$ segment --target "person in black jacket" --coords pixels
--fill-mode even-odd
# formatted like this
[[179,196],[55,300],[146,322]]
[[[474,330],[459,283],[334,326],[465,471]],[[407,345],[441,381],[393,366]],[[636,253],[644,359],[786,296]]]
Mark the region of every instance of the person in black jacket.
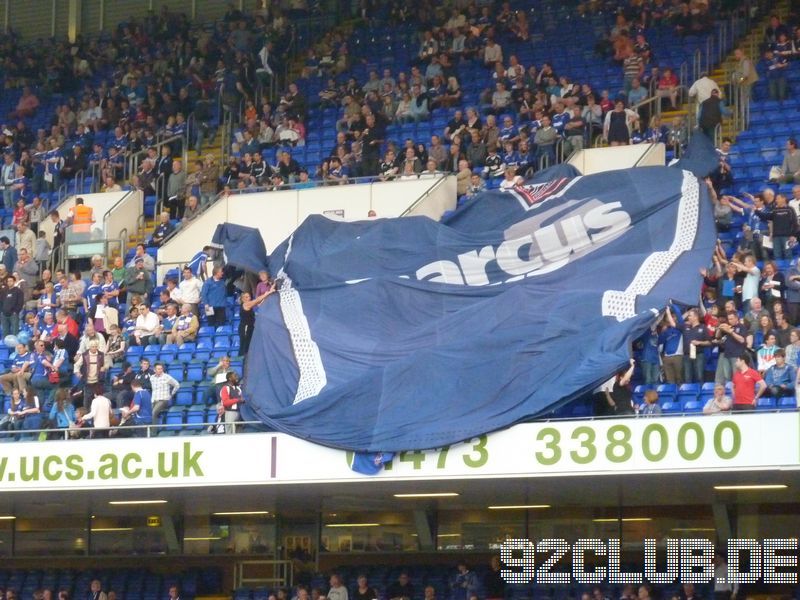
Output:
[[86,157],[81,146],[77,144],[73,146],[73,153],[69,155],[65,158],[64,166],[60,169],[60,176],[65,179],[71,179],[75,177],[78,172],[86,169],[87,165]]
[[10,239],[6,236],[2,236],[0,239],[0,251],[2,251],[2,258],[0,258],[0,263],[5,266],[8,273],[12,273],[15,265],[18,259],[16,248],[11,245]]
[[772,221],[773,257],[777,260],[790,260],[792,257],[792,251],[790,245],[796,243],[796,236],[798,228],[798,217],[796,212],[793,207],[788,206],[785,194],[776,194],[774,206],[771,211],[757,210],[756,214],[763,219]]
[[487,600],[503,600],[505,597],[505,581],[502,576],[499,556],[493,556],[491,559],[490,569],[486,574],[484,578],[484,587]]
[[719,95],[719,91],[715,89],[712,92],[710,97],[701,103],[698,124],[699,128],[712,140],[714,140],[716,126],[722,123],[723,114],[727,112]]
[[21,288],[17,284],[16,276],[8,275],[6,279],[7,288],[2,298],[2,308],[0,311],[0,324],[2,328],[3,335],[16,335],[19,330],[19,315],[24,306],[24,294]]

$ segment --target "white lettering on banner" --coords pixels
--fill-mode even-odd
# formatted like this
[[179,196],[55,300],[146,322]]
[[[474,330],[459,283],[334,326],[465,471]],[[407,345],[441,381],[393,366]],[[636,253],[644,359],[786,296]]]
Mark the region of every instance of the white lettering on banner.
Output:
[[744,470],[800,466],[800,448],[786,440],[800,440],[800,421],[796,414],[760,413],[745,415],[617,419],[590,421],[584,420],[522,424],[437,450],[401,452],[374,477],[352,472],[348,452],[313,444],[284,434],[264,433],[216,436],[81,441],[21,442],[0,445],[0,487],[3,491],[118,488],[141,487],[145,488],[325,482],[329,481],[473,479],[507,477],[530,477]]
[[504,282],[516,281],[518,275],[533,276],[540,272],[550,272],[567,264],[570,258],[576,258],[599,248],[619,236],[631,225],[630,215],[622,209],[620,201],[597,205],[590,201],[569,215],[556,222],[537,229],[529,234],[503,241],[495,249],[490,245],[457,255],[457,262],[445,260],[434,261],[418,269],[415,273],[417,280],[473,286],[490,285],[486,266],[495,261],[500,270],[513,277]]

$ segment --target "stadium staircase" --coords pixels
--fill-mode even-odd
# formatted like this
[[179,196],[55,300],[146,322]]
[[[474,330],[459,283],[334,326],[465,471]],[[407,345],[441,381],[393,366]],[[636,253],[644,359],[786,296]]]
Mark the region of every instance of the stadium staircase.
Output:
[[[790,12],[789,1],[782,0],[773,7],[772,11],[755,24],[747,34],[737,42],[722,62],[716,65],[710,70],[709,75],[723,91],[728,90],[738,64],[734,56],[735,47],[741,47],[755,66],[760,60],[760,47],[763,40],[764,31],[769,22],[770,14],[777,14],[783,20]],[[688,102],[688,97],[684,97],[684,102],[677,110],[663,111],[661,116],[664,123],[668,123],[675,118],[679,118],[693,122],[689,117],[691,111],[695,111],[695,106]],[[723,117],[720,139],[728,137],[734,141],[747,125],[741,123],[736,123],[732,116]]]

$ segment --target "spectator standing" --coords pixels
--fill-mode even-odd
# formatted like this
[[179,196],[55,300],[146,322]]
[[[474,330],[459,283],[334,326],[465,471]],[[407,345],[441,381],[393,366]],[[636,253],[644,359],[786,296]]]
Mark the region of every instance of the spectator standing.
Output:
[[484,588],[486,595],[486,600],[504,600],[505,596],[505,588],[506,582],[502,575],[500,557],[498,556],[492,556],[489,569],[484,576]]
[[11,335],[16,335],[19,331],[19,315],[25,305],[24,293],[17,280],[13,275],[6,276],[6,287],[3,293],[0,314],[0,324],[4,336]]
[[460,561],[457,566],[457,573],[451,585],[453,592],[452,596],[453,600],[469,600],[473,595],[477,595],[478,589],[478,579],[475,573],[470,571],[464,560]]
[[71,221],[73,233],[86,235],[90,233],[92,224],[94,223],[93,209],[85,204],[84,199],[79,197],[75,200],[75,204],[72,210],[72,217]]
[[699,312],[695,309],[690,309],[687,313],[682,328],[684,354],[683,359],[683,381],[687,383],[703,383],[705,370],[705,357],[704,348],[710,345],[707,328],[700,321]]
[[83,397],[83,407],[88,410],[90,405],[91,400],[102,388],[102,383],[105,377],[105,358],[102,352],[99,351],[97,340],[90,341],[86,352],[78,353],[74,368],[74,372],[84,386]]
[[18,259],[17,249],[11,245],[10,239],[6,236],[2,236],[0,239],[0,264],[5,267],[7,273],[13,273],[13,269]]
[[732,409],[735,411],[746,411],[753,410],[758,399],[763,395],[766,390],[766,384],[759,373],[751,367],[750,357],[745,354],[736,358],[735,363],[736,369],[733,375],[733,400]]
[[716,382],[723,384],[731,380],[732,375],[738,368],[738,359],[746,354],[748,348],[752,347],[753,336],[744,324],[740,323],[737,312],[728,312],[727,317],[727,322],[719,324],[716,335],[717,344],[721,346],[723,356],[719,356],[715,378]]
[[[225,409],[225,433],[230,434],[234,434],[236,429],[235,423],[241,420],[240,408],[244,401],[241,388],[239,384],[238,375],[233,371],[228,371],[226,375],[226,382],[220,390],[220,400]],[[344,593],[343,600],[347,600],[347,590],[342,586]],[[333,589],[333,581],[331,584]],[[342,593],[337,590],[337,593]]]
[[131,383],[132,396],[129,405],[121,408],[121,417],[120,426],[140,426],[152,424],[152,411],[151,394],[149,390],[143,389],[141,381],[135,378]]
[[789,260],[792,256],[792,250],[788,242],[796,242],[796,236],[798,232],[798,216],[794,209],[787,204],[787,197],[783,194],[776,194],[774,205],[770,210],[757,210],[756,214],[761,218],[772,222],[773,257],[777,260]]
[[684,353],[683,343],[684,337],[682,330],[684,326],[684,321],[678,309],[673,306],[668,306],[665,312],[664,320],[659,335],[659,344],[662,348],[662,361],[666,383],[679,385],[683,383]]
[[186,175],[180,160],[177,159],[172,161],[172,169],[167,182],[166,195],[166,199],[165,203],[168,209],[171,218],[179,218],[182,210],[182,205],[186,187]]
[[152,420],[154,424],[158,424],[160,415],[163,411],[167,410],[175,395],[180,387],[180,383],[170,375],[164,371],[164,367],[163,363],[156,363],[154,367],[154,373],[150,376],[151,392],[152,414]]
[[700,103],[699,108],[698,126],[712,141],[715,139],[716,127],[722,123],[722,118],[728,111],[724,106],[720,96],[720,91],[712,88],[710,97]]
[[183,278],[178,287],[179,293],[177,300],[180,305],[188,304],[191,310],[195,315],[199,315],[199,308],[200,298],[203,286],[202,280],[195,276],[191,268],[187,266],[183,268],[182,274]]
[[137,294],[148,299],[154,287],[150,273],[145,269],[145,260],[141,257],[135,258],[134,266],[128,268],[124,282],[126,291],[132,294]]
[[630,388],[630,382],[635,369],[635,361],[631,359],[630,364],[627,370],[621,370],[616,374],[610,392],[607,387],[603,391],[607,404],[610,408],[611,414],[622,415],[629,415],[634,413],[634,409],[632,392]]
[[741,47],[734,50],[734,57],[736,61],[736,65],[734,73],[734,80],[739,86],[742,99],[746,101],[750,98],[752,87],[759,79],[756,69],[749,57],[748,58]]
[[206,281],[203,285],[201,293],[201,299],[204,305],[209,324],[215,327],[223,325],[227,322],[226,309],[227,300],[226,297],[226,287],[223,277],[223,269],[219,267],[214,269],[212,277]]
[[769,49],[764,53],[764,67],[766,71],[770,99],[780,101],[786,100],[787,95],[786,93],[787,85],[786,71],[789,66],[788,58]]

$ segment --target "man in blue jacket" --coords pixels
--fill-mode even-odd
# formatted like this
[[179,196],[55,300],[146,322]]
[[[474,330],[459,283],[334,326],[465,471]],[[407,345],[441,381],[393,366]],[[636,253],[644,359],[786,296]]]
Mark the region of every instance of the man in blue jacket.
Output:
[[214,270],[212,278],[205,281],[202,288],[201,295],[201,300],[205,306],[206,314],[208,318],[208,324],[212,326],[220,326],[226,324],[226,286],[223,277],[223,269],[218,267]]

